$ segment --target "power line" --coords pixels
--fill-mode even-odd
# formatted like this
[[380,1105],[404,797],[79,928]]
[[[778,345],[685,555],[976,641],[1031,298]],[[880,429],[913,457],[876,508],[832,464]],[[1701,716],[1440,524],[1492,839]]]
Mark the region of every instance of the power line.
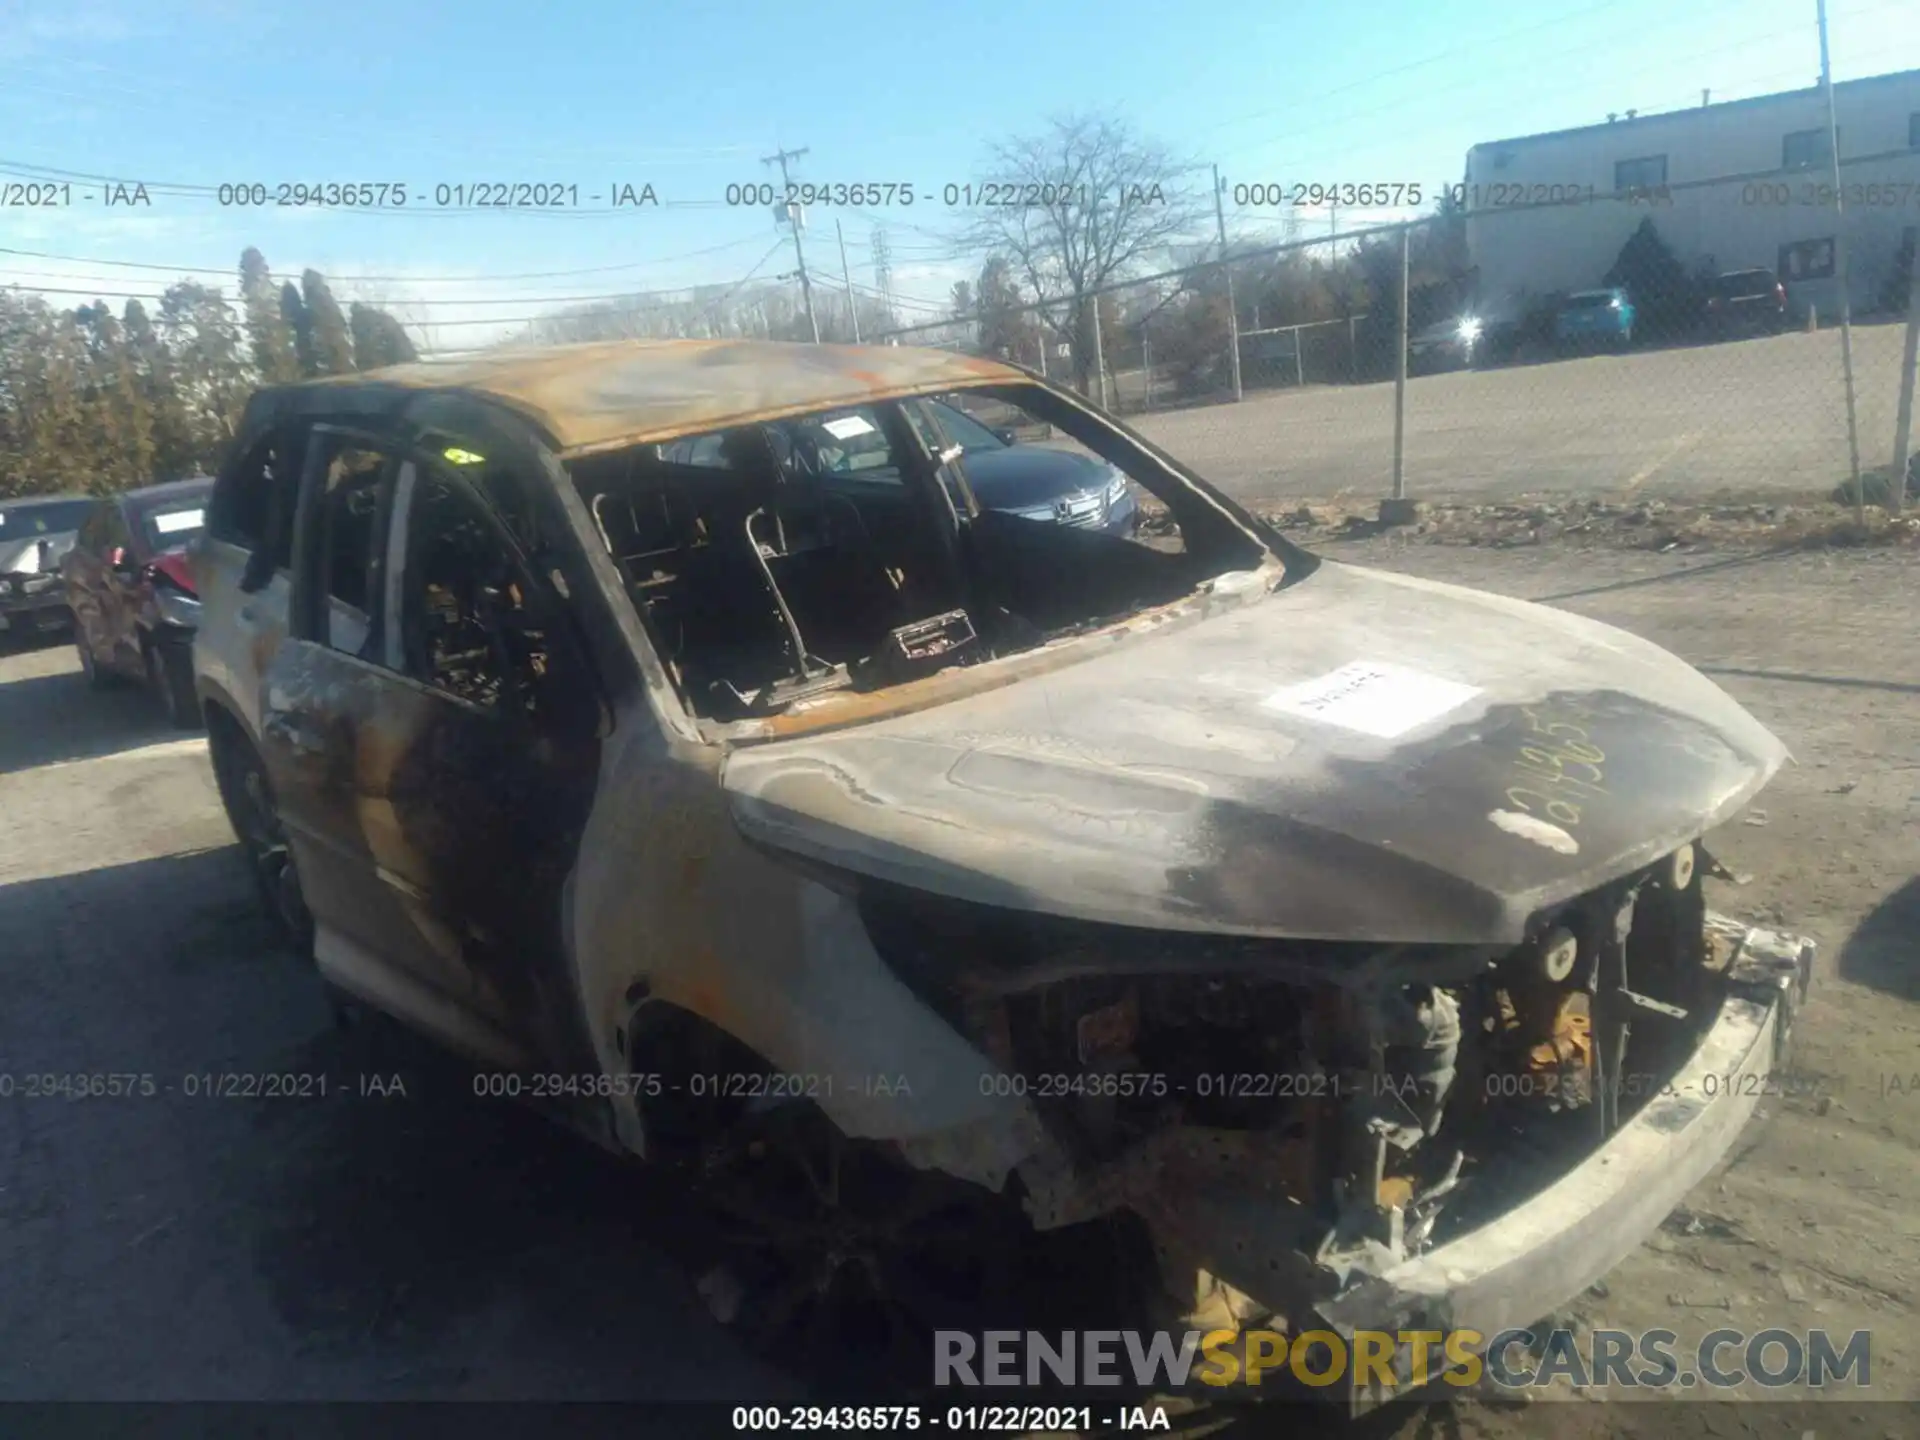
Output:
[[1477,58],[1483,58],[1488,51],[1509,40],[1555,26],[1565,25],[1618,6],[1624,0],[1603,0],[1598,4],[1569,16],[1556,16],[1551,20],[1522,27],[1474,41],[1471,46],[1453,46],[1434,55],[1313,95],[1294,99],[1288,106],[1229,118],[1209,125],[1197,133],[1204,135],[1234,125],[1245,124],[1283,114],[1294,114],[1339,95],[1434,64],[1470,49]]
[[[1418,104],[1430,107],[1435,99],[1464,91],[1484,89],[1484,79],[1477,77],[1443,89],[1416,89],[1389,103],[1363,110],[1318,117],[1313,124],[1272,134],[1263,140],[1224,153],[1223,159],[1292,138],[1320,133]],[[1796,26],[1743,38],[1732,43],[1673,57],[1663,57],[1663,63],[1678,65],[1749,46],[1762,40],[1778,39],[1796,34],[1804,27]],[[1545,62],[1592,53],[1592,42],[1585,43],[1533,59],[1526,68],[1536,73],[1548,68]],[[1508,93],[1499,104],[1466,115],[1448,114],[1449,121],[1457,122],[1511,109],[1514,97]],[[1892,3],[1872,5],[1851,12],[1849,19],[1887,8],[1905,8],[1910,0],[1892,0]],[[1745,0],[1737,0],[1733,3],[1702,12],[1709,17],[1728,11],[1745,11]]]
[[[465,307],[586,304],[631,299],[650,292],[627,290],[622,291],[575,295],[408,299],[379,302],[360,301],[356,303],[385,303],[413,306],[452,306]],[[99,288],[48,287],[8,282],[6,287],[33,294],[104,297],[102,298],[157,300],[162,297],[148,292]],[[337,299],[343,298],[352,301],[354,297],[336,295]],[[685,289],[691,287],[675,286],[670,289]]]
[[781,247],[782,241],[777,238],[774,243],[754,266],[708,308],[717,311],[733,298],[758,272]]
[[[657,313],[675,309],[699,307],[709,313],[716,312],[744,288],[784,244],[784,240],[777,239],[751,268],[714,301],[703,303],[693,299],[658,302],[615,314],[614,319],[623,314],[634,316]],[[562,313],[507,320],[432,321],[417,324],[416,328],[486,324],[530,326],[609,318],[605,315],[570,315]],[[486,346],[468,347],[460,352],[453,352],[437,346],[431,348],[434,353],[467,353],[490,348]]]
[[[177,118],[182,108],[217,116],[242,116],[251,124],[258,116],[245,105],[209,105],[209,92],[200,85],[165,85],[158,94],[101,82],[96,76],[129,75],[94,60],[86,63],[88,89],[81,92],[47,85],[39,79],[8,79],[6,90],[31,92],[98,104],[102,93],[130,97],[137,108],[161,111]],[[498,140],[486,140],[487,152],[508,160],[551,169],[554,164],[655,165],[716,164],[753,153],[751,145],[683,146],[636,152],[623,146],[609,148],[603,157],[571,148],[563,159],[549,151],[508,153]],[[374,142],[387,152],[402,142],[424,142],[449,153],[460,153],[476,146],[471,132],[449,137],[409,127],[403,131],[367,121],[365,115],[331,111],[313,112],[301,106],[302,129],[323,138],[348,133],[356,143]],[[331,131],[314,125],[315,120],[344,126]],[[153,79],[151,72],[141,72],[140,79]]]
[[[534,279],[548,279],[608,273],[654,265],[662,265],[736,249],[759,241],[759,236],[747,236],[721,244],[673,255],[580,269],[457,276],[375,275],[340,276],[342,283],[488,283]],[[237,277],[238,266],[225,268],[117,260],[59,254],[0,246],[0,254],[86,265]],[[296,269],[319,267],[288,267],[287,274]],[[85,278],[81,277],[41,277],[46,278]]]
[[907,296],[855,281],[843,275],[840,279],[866,298],[882,300],[897,307],[907,309],[918,309],[942,312],[949,308],[947,304],[923,297]]

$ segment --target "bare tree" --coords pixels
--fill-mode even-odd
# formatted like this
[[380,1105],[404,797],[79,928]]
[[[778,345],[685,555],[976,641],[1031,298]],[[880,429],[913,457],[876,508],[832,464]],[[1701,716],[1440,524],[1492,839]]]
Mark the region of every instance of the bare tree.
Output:
[[993,145],[981,173],[994,201],[1010,197],[1014,203],[983,205],[958,242],[965,251],[1006,255],[1019,272],[1026,290],[1045,306],[1039,313],[1071,344],[1077,385],[1085,392],[1093,379],[1092,293],[1135,270],[1169,246],[1191,237],[1210,215],[1198,193],[1182,179],[1194,168],[1177,162],[1165,148],[1136,134],[1122,119],[1100,115],[1053,119],[1046,131]]

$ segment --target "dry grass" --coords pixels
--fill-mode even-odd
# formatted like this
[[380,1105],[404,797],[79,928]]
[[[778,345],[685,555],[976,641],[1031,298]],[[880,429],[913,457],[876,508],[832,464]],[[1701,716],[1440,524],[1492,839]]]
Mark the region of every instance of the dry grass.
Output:
[[[1377,518],[1377,501],[1350,499],[1299,502],[1260,517],[1300,541],[1361,538],[1384,533],[1411,543],[1508,548],[1553,543],[1577,547],[1655,551],[1824,549],[1860,546],[1920,546],[1920,513],[1894,517],[1877,504],[1868,504],[1861,520],[1851,504],[1825,499],[1796,503],[1679,503],[1655,499],[1631,504],[1605,500],[1522,497],[1484,504],[1431,503],[1414,525],[1384,531]],[[1162,507],[1148,501],[1141,526],[1146,535],[1171,531],[1171,524]]]

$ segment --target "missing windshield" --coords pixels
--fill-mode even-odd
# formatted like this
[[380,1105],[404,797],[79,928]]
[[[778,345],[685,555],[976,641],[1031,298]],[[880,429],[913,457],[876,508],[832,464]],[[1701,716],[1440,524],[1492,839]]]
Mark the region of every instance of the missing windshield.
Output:
[[[1169,603],[1228,570],[1252,568],[1272,554],[1253,524],[1193,485],[1161,458],[1084,410],[1037,387],[1006,386],[836,407],[703,433],[575,462],[574,476],[610,556],[685,702],[698,715],[723,722],[773,714],[834,691],[871,691],[1005,657]],[[1140,524],[1149,506],[1169,517],[1148,537]]]

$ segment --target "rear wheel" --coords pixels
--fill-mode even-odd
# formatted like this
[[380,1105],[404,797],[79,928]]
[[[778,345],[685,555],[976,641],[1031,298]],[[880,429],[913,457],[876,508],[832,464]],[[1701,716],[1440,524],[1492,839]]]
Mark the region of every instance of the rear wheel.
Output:
[[303,957],[312,957],[313,921],[305,903],[291,851],[260,755],[230,720],[213,727],[212,756],[218,790],[266,913],[283,939]]
[[94,689],[106,689],[111,682],[111,676],[98,665],[83,628],[76,619],[75,628],[75,644],[82,671],[89,686]]

